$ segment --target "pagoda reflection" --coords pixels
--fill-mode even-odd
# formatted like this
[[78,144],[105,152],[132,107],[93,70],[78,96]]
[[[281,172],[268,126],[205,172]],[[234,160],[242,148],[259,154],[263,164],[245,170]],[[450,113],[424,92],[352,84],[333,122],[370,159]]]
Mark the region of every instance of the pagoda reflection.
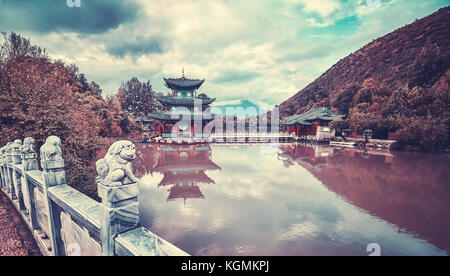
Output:
[[222,169],[211,160],[212,154],[211,146],[204,144],[200,145],[158,145],[158,160],[156,165],[153,169],[153,172],[157,172],[163,174],[163,178],[157,187],[164,187],[168,188],[169,194],[167,201],[174,201],[178,199],[183,199],[185,204],[188,199],[204,199],[205,197],[200,189],[200,184],[216,184],[205,172],[210,171],[220,170]]

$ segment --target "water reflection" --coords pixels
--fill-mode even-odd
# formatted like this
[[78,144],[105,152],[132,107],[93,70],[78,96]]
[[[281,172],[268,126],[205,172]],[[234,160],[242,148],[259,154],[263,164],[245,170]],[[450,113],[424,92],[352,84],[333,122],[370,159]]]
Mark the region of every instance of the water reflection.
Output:
[[439,255],[449,252],[449,200],[450,190],[445,180],[449,177],[447,157],[439,155],[397,154],[358,151],[353,149],[338,149],[331,147],[304,145],[281,145],[276,152],[266,152],[259,146],[166,146],[143,144],[138,146],[138,156],[133,165],[136,174],[140,179],[140,205],[143,224],[150,229],[193,255],[367,255],[366,246],[374,242],[381,244],[383,255]]
[[158,152],[160,152],[157,164],[153,169],[153,172],[158,172],[165,175],[157,187],[170,187],[169,192],[168,201],[179,199],[183,199],[185,204],[188,198],[198,198],[203,199],[205,198],[200,189],[199,184],[215,184],[215,182],[204,173],[208,171],[220,170],[220,167],[215,164],[211,161],[211,149],[209,145],[167,146],[159,146]]
[[450,253],[450,186],[448,181],[450,177],[449,160],[448,156],[416,153],[398,153],[394,154],[380,151],[305,145],[290,145],[281,147],[282,153],[279,154],[285,164],[289,166],[297,164],[307,169],[327,187],[356,206],[363,209],[380,218],[399,227],[398,231],[412,234],[427,240]]

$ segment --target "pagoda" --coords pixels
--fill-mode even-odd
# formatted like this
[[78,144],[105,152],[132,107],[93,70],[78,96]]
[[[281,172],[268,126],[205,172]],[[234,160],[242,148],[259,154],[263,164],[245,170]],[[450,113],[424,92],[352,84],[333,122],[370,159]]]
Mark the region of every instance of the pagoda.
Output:
[[198,90],[206,80],[189,79],[185,78],[184,71],[184,67],[182,73],[182,78],[164,78],[165,83],[167,88],[171,90],[166,96],[158,96],[157,99],[163,106],[163,111],[158,113],[151,114],[150,117],[159,122],[158,130],[159,134],[162,138],[193,138],[202,139],[210,137],[210,130],[205,129],[206,125],[215,118],[209,111],[209,107],[216,99],[212,99],[203,94],[197,95]]
[[199,184],[216,184],[204,171],[212,171],[221,170],[221,168],[211,161],[211,147],[208,145],[160,145],[159,148],[160,153],[157,165],[154,167],[153,172],[157,172],[165,175],[157,187],[168,187],[169,195],[167,201],[173,201],[179,199],[183,199],[185,204],[187,199],[203,199],[205,198],[200,189]]

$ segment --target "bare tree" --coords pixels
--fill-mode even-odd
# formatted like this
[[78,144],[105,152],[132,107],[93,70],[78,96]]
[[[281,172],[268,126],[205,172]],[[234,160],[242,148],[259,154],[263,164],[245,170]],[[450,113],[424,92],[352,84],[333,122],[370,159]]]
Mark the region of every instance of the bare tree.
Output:
[[40,47],[31,44],[30,40],[23,37],[13,32],[8,36],[6,32],[1,32],[4,38],[4,42],[0,47],[0,62],[3,63],[18,57],[29,56],[35,58],[48,58],[46,50]]

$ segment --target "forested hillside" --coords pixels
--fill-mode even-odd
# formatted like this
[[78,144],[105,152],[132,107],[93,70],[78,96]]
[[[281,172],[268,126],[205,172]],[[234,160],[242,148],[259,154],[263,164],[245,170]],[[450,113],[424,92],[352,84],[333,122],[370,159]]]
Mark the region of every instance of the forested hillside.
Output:
[[407,149],[430,151],[441,151],[449,148],[450,110],[449,90],[450,74],[450,33],[448,29],[450,22],[450,7],[446,7],[427,17],[408,25],[372,42],[356,52],[341,60],[311,84],[280,105],[281,113],[283,117],[304,112],[314,107],[327,107],[338,113],[348,115],[344,122],[337,123],[338,129],[350,127],[360,133],[366,129],[373,129],[376,138],[388,138],[389,135],[398,140],[397,147]]

